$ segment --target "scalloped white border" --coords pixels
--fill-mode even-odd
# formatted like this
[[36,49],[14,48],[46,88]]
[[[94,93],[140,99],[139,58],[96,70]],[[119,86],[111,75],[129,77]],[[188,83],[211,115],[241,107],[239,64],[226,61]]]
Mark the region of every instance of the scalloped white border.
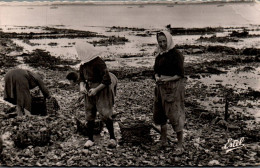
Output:
[[82,0],[54,1],[41,1],[37,0],[25,1],[12,1],[6,0],[4,1],[0,1],[0,5],[73,5],[89,5],[106,4],[110,4],[127,5],[132,4],[130,5],[151,4],[172,4],[179,3],[177,4],[197,3],[207,3],[226,2],[251,2],[260,3],[260,0],[120,0],[122,1],[114,0]]

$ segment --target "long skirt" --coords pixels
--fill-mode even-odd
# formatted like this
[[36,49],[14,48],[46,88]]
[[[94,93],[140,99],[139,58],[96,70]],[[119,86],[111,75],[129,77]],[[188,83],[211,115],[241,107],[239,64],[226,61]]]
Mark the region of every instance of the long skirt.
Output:
[[155,88],[154,110],[153,116],[155,124],[158,124],[163,125],[167,123],[167,119],[169,119],[171,124],[173,125],[173,129],[177,132],[182,131],[184,127],[185,121],[184,100],[185,87],[184,82],[185,84],[185,79],[181,79],[177,81],[175,81],[165,82],[161,84],[157,84]]
[[[114,99],[116,95],[116,91],[118,80],[114,74],[110,73],[109,73],[111,80],[112,83],[108,86],[103,89],[94,96],[91,96],[85,95],[85,103],[86,119],[87,121],[91,121],[95,120],[97,111],[98,111],[100,115],[102,120],[105,121],[108,119],[112,119],[113,111]],[[97,87],[100,83],[89,83],[89,87],[88,89]]]

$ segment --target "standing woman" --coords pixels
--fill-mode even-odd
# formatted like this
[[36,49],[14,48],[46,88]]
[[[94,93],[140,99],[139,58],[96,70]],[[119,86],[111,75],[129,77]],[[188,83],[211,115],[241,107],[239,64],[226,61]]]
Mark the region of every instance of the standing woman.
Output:
[[156,51],[156,55],[154,67],[155,76],[156,84],[155,91],[154,112],[153,116],[155,124],[161,125],[161,144],[163,147],[167,145],[167,120],[169,120],[174,130],[177,134],[178,144],[177,143],[176,154],[183,154],[183,130],[185,122],[184,99],[184,93],[185,89],[184,82],[184,58],[182,54],[174,47],[171,34],[166,31],[162,31],[157,34],[157,40],[159,45]]
[[88,131],[88,140],[84,146],[86,147],[90,147],[94,145],[93,132],[97,110],[101,117],[102,121],[104,121],[109,132],[110,138],[108,145],[110,147],[116,147],[117,143],[114,133],[113,121],[112,118],[114,101],[116,85],[117,84],[117,80],[116,76],[108,72],[107,66],[103,60],[99,57],[101,53],[93,46],[87,43],[79,43],[75,46],[79,57],[82,62],[80,66],[79,74],[80,74],[79,80],[80,84],[80,92],[85,95],[85,106],[86,116]]

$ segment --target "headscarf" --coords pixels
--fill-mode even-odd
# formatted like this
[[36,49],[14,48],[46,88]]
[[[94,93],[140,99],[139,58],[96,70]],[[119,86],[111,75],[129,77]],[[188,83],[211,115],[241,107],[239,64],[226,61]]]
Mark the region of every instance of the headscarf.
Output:
[[166,36],[167,42],[167,48],[166,50],[160,49],[162,48],[158,45],[155,51],[156,58],[159,54],[161,54],[167,52],[171,49],[174,48],[174,44],[172,39],[172,35],[167,31],[163,31],[159,32],[156,36],[156,37],[158,41],[158,36],[161,32],[162,33]]
[[77,42],[75,47],[78,55],[78,57],[81,61],[81,65],[82,64],[89,62],[94,59],[100,56],[102,52],[103,51],[98,50],[92,45],[88,43],[81,42]]

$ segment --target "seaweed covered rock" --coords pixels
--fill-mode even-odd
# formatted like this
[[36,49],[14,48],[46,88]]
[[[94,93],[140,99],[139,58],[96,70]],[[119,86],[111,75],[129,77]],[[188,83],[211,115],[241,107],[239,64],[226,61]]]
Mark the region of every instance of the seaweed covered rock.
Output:
[[246,55],[260,55],[260,49],[254,48],[247,48],[243,50],[243,54]]
[[260,128],[251,129],[247,128],[242,130],[242,135],[249,138],[253,141],[255,142],[259,142],[260,138],[259,132],[260,130]]
[[125,44],[125,43],[130,41],[124,37],[115,36],[111,36],[105,39],[102,39],[98,41],[94,41],[91,43],[95,45],[93,46],[98,45],[103,46],[114,45],[118,45]]
[[210,37],[202,37],[202,36],[198,39],[195,41],[200,41],[213,42],[213,43],[217,42],[222,43],[235,42],[239,42],[240,40],[236,38],[230,37],[218,37],[215,35],[214,35]]
[[233,55],[235,54],[239,54],[240,51],[232,47],[222,46],[208,46],[207,51],[209,52],[218,53],[222,53],[222,52]]
[[17,65],[18,64],[17,59],[16,57],[7,56],[3,54],[0,53],[0,67],[13,67]]
[[0,136],[0,156],[3,150],[3,143],[2,136]]
[[67,65],[75,65],[80,62],[79,61],[71,60],[64,60],[58,57],[59,58],[57,58],[53,56],[48,52],[40,49],[37,49],[33,51],[29,56],[25,56],[24,58],[24,62],[29,64],[30,66],[37,67],[45,67],[54,70],[68,70],[72,69]]
[[116,75],[118,79],[123,79],[127,78],[132,79],[136,79],[144,77],[148,77],[152,78],[154,73],[152,69],[150,68],[120,68],[118,69],[111,69],[110,72]]
[[232,34],[231,32],[230,37],[247,37],[249,34],[250,33],[246,30],[242,31],[244,32],[232,31]]
[[206,34],[214,33],[218,32],[222,32],[223,30],[223,28],[219,27],[215,28],[211,27],[199,28],[174,28],[168,27],[169,30],[172,35],[191,35]]

